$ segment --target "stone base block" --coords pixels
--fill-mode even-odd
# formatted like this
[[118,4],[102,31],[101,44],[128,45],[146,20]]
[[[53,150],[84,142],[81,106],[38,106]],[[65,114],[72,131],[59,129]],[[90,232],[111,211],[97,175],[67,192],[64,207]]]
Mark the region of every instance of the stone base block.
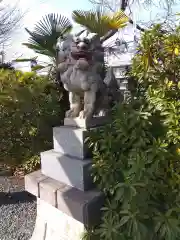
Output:
[[85,230],[84,224],[72,218],[65,214],[61,211],[42,200],[38,198],[37,201],[37,215],[35,228],[33,234],[31,238],[31,240],[81,240]]
[[41,153],[41,170],[43,174],[51,178],[71,186],[84,191],[92,188],[93,187],[93,183],[91,175],[91,160],[85,160],[87,161],[77,159],[70,157],[58,152],[53,151],[55,150],[52,150]]
[[62,127],[57,127],[53,128],[53,134],[54,150],[57,152],[64,153],[62,154],[68,155],[72,157],[75,157],[80,159],[84,159],[89,158],[92,156],[85,141],[85,140],[88,135],[88,134],[87,130],[75,127],[61,126]]
[[40,192],[39,183],[48,178],[48,177],[40,173],[40,171],[36,171],[34,172],[30,175],[27,175],[27,177],[25,177],[25,184],[26,188],[28,185],[28,192],[29,192],[33,195],[37,196],[38,197],[40,196]]
[[77,127],[81,128],[88,129],[96,127],[101,126],[110,122],[110,117],[104,116],[100,117],[102,116],[96,116],[98,117],[94,117],[90,120],[84,119],[78,118],[80,117],[74,118],[65,118],[64,121],[64,125],[66,126]]
[[[25,188],[27,192],[34,193],[33,188],[38,189],[36,197],[41,200],[38,200],[38,214],[37,219],[38,223],[44,221],[41,221],[42,217],[46,222],[52,222],[52,226],[57,221],[58,225],[62,232],[64,232],[64,225],[69,226],[72,221],[72,232],[76,229],[80,232],[78,228],[82,229],[92,227],[97,225],[100,223],[101,215],[101,209],[104,203],[104,195],[96,189],[89,191],[84,192],[69,186],[57,181],[49,178],[40,181],[38,180],[44,176],[41,171],[37,171],[25,176]],[[42,224],[42,228],[45,229],[45,224]],[[73,240],[77,238],[68,238],[68,240],[72,239]],[[42,206],[48,206],[43,208]],[[58,218],[63,220],[58,220]],[[61,239],[60,237],[56,239]],[[39,175],[39,178],[36,176]],[[58,232],[58,226],[57,229]]]

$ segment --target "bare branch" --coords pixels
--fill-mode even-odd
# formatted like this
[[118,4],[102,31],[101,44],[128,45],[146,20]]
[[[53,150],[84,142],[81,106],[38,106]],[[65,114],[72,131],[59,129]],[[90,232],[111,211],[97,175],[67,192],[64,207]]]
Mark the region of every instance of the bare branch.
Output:
[[104,8],[110,10],[111,12],[115,12],[115,7],[114,9],[110,1],[108,0],[90,0],[88,1],[94,5],[98,6],[102,6],[102,4]]
[[19,25],[23,16],[23,15],[18,7],[18,4],[16,4],[13,6],[3,4],[3,1],[1,1],[0,4],[0,44],[2,44],[6,42],[11,38],[12,34]]
[[[129,23],[134,24],[134,22],[132,18],[132,16],[134,9],[134,4],[138,4],[140,7],[140,5],[144,7],[144,9],[151,11],[152,6],[156,7],[159,9],[163,9],[166,14],[165,16],[161,17],[161,19],[165,19],[166,21],[169,20],[172,14],[172,5],[173,5],[178,2],[180,2],[180,0],[144,0],[144,2],[143,2],[140,0],[117,0],[116,3],[112,0],[89,0],[92,4],[98,6],[103,5],[103,6],[105,10],[103,10],[109,12],[114,12],[120,9],[126,12],[127,15],[128,13],[129,19]],[[139,31],[144,32],[145,30],[146,29],[138,24],[136,24],[136,27]],[[111,32],[110,35],[111,36],[115,33]]]

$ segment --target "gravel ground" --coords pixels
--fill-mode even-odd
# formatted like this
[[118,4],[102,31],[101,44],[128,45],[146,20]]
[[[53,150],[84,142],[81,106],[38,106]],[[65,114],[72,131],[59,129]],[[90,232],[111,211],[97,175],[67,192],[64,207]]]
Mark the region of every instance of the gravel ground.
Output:
[[32,234],[34,228],[36,216],[36,198],[24,191],[24,180],[16,177],[0,177],[0,240],[29,240]]

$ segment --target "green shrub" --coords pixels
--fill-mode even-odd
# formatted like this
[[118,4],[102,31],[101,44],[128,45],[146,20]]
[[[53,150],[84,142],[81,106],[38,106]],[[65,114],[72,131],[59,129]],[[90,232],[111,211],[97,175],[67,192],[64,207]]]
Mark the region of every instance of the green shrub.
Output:
[[93,148],[94,157],[93,160],[93,172],[94,180],[102,191],[106,194],[106,205],[104,208],[102,223],[95,232],[99,239],[108,240],[142,240],[146,239],[151,240],[176,240],[180,239],[180,135],[180,62],[179,58],[180,44],[180,34],[179,29],[172,33],[163,34],[159,25],[144,34],[137,54],[134,58],[132,69],[132,77],[136,79],[138,88],[136,92],[132,97],[130,103],[125,103],[115,108],[112,123],[97,130],[91,133],[90,138]]
[[62,97],[60,92],[57,91],[55,86],[45,77],[38,76],[34,73],[23,73],[19,71],[14,71],[0,70],[0,139],[1,137],[0,146],[0,160],[12,166],[19,166],[23,165],[27,171],[33,169],[38,165],[39,161],[37,157],[41,151],[48,149],[52,147],[52,127],[62,122],[64,111],[60,101]]

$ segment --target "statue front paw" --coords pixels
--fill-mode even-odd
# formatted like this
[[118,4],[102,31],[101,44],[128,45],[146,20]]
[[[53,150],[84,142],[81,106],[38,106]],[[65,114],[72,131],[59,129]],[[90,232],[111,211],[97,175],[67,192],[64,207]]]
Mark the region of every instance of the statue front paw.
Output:
[[91,119],[93,116],[92,111],[86,110],[84,110],[80,112],[79,117],[79,118],[84,119]]
[[81,111],[79,115],[79,118],[84,119],[84,111]]
[[67,111],[66,114],[66,118],[75,118],[79,116],[79,111],[78,111],[74,109],[71,109]]

